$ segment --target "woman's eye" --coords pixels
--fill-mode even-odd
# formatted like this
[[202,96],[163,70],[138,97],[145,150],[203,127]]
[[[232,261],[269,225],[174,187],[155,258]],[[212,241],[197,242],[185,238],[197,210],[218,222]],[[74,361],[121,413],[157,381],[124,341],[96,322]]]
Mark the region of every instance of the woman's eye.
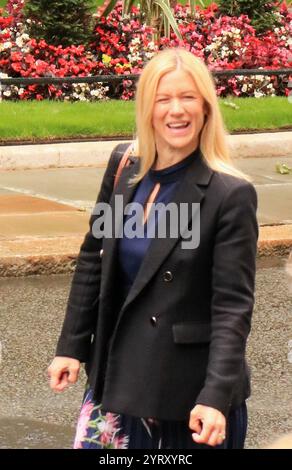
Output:
[[195,97],[193,96],[186,96],[183,98],[188,99],[195,99]]

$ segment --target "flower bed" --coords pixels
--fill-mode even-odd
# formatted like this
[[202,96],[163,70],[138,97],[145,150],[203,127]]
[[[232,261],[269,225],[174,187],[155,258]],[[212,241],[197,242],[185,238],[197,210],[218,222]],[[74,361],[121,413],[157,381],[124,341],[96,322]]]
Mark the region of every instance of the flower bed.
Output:
[[[125,100],[133,98],[134,88],[132,81],[126,79],[127,74],[140,72],[146,62],[160,48],[182,46],[203,59],[211,70],[246,68],[257,68],[272,69],[289,67],[291,63],[291,25],[292,15],[284,2],[278,10],[280,26],[261,36],[257,36],[247,16],[242,15],[238,18],[219,15],[217,5],[213,3],[206,10],[197,6],[195,15],[191,16],[189,9],[179,4],[175,7],[175,15],[183,38],[180,42],[173,33],[170,39],[163,37],[159,45],[152,42],[152,30],[139,22],[139,8],[133,7],[130,15],[125,18],[121,17],[121,1],[107,18],[97,18],[95,28],[93,41],[87,49],[82,45],[66,47],[48,45],[44,40],[38,41],[29,37],[26,32],[22,14],[23,0],[15,0],[7,17],[0,11],[0,77],[62,77],[113,74],[124,75],[125,79],[118,87],[109,87],[102,84],[56,85],[2,86],[2,99],[52,99],[76,101],[92,101],[113,97]],[[260,75],[216,78],[217,96],[235,95],[240,96],[260,96],[288,95],[288,76],[282,77]]]

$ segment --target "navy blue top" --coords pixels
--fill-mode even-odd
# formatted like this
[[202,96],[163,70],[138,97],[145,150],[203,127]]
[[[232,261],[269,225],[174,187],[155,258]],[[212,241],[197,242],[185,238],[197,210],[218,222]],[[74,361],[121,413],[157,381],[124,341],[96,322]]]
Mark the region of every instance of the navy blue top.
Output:
[[[132,220],[131,226],[134,221],[133,216],[137,222],[134,226],[136,234],[139,229],[139,235],[132,238],[128,238],[125,233],[119,241],[118,250],[118,257],[120,278],[119,281],[125,299],[130,288],[133,283],[141,265],[142,261],[154,235],[159,216],[159,209],[151,215],[151,210],[145,225],[141,219],[139,226],[134,211],[128,215],[124,215],[124,232],[125,230],[127,221]],[[186,169],[196,157],[196,151],[195,151],[179,162],[166,168],[159,170],[150,169],[143,179],[139,182],[135,191],[131,202],[141,204],[143,208],[145,204],[148,200],[150,195],[153,190],[156,183],[160,183],[160,188],[157,194],[154,203],[159,203],[168,204],[180,179],[181,179]]]

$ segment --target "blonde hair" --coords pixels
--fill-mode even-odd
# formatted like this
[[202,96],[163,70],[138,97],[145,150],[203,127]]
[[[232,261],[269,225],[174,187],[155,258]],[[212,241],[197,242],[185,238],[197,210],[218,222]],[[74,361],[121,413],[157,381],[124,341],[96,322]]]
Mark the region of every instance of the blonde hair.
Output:
[[226,133],[218,103],[213,79],[208,69],[202,60],[182,48],[171,48],[159,52],[148,62],[139,78],[136,94],[136,138],[134,144],[134,153],[141,158],[140,172],[131,180],[132,185],[139,182],[145,175],[154,163],[156,152],[156,148],[152,123],[152,115],[157,88],[161,77],[170,72],[180,69],[190,74],[194,81],[199,92],[204,100],[207,112],[207,116],[200,137],[200,150],[207,165],[213,170],[229,174],[251,182],[251,178],[235,167],[230,157],[226,137]]

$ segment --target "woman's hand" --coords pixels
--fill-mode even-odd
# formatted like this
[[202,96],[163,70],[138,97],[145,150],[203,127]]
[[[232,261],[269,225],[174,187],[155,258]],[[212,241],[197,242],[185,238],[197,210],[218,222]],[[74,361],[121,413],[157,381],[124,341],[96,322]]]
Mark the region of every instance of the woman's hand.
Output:
[[56,356],[53,360],[48,369],[49,384],[52,390],[56,392],[62,392],[70,384],[76,383],[79,374],[80,366],[80,361],[73,358],[60,356]]
[[222,444],[225,438],[226,426],[226,419],[224,415],[218,410],[214,408],[203,405],[197,405],[191,410],[190,417],[189,426],[191,430],[195,431],[192,435],[194,441],[199,444],[206,444],[212,446],[214,446]]

